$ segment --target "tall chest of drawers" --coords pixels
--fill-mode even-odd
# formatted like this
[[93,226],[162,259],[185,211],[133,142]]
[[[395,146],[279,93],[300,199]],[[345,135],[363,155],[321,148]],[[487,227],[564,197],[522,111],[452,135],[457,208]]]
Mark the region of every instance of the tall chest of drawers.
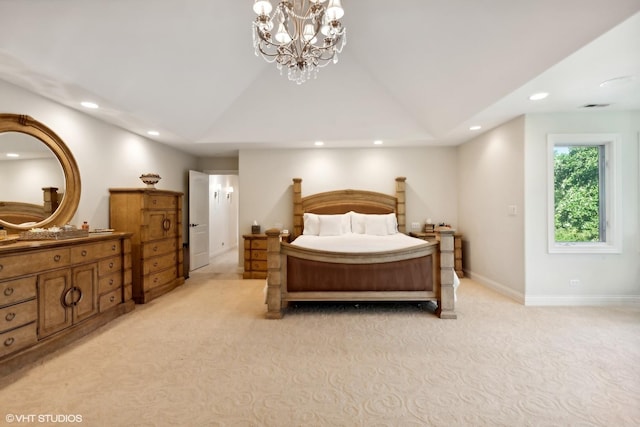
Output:
[[4,374],[21,365],[27,363],[64,345],[74,339],[82,336],[122,314],[134,309],[132,297],[131,242],[127,233],[115,233],[111,235],[55,241],[26,241],[0,247],[0,374]]
[[120,231],[132,232],[133,299],[137,303],[146,303],[184,283],[182,236],[182,193],[178,192],[148,188],[134,189],[110,189],[110,227]]

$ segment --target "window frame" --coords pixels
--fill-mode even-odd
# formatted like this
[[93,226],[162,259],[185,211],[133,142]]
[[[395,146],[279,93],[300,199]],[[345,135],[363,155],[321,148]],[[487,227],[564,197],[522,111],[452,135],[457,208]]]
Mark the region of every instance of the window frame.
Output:
[[[620,169],[620,134],[597,134],[548,134],[547,139],[547,163],[548,177],[547,182],[548,210],[547,214],[548,250],[549,254],[564,253],[622,253],[622,221],[621,216],[622,210],[620,194],[621,188]],[[606,228],[605,233],[605,240],[600,242],[555,242],[555,209],[554,186],[555,177],[554,170],[554,149],[558,146],[573,146],[603,146],[605,154],[604,188],[605,204],[604,202]]]

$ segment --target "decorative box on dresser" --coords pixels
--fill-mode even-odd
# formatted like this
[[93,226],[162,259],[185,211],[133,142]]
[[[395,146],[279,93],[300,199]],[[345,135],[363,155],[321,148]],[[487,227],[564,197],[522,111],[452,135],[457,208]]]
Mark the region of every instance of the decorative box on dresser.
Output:
[[149,188],[115,188],[110,190],[110,228],[132,233],[133,298],[136,303],[146,303],[170,291],[184,283],[182,236],[182,199],[183,193],[179,192]]
[[132,296],[131,243],[129,233],[112,233],[112,234],[62,240],[18,241],[9,245],[0,245],[0,375],[4,375],[81,337],[134,308]]
[[266,234],[248,234],[243,235],[244,241],[244,268],[243,279],[263,279],[267,277],[267,238]]

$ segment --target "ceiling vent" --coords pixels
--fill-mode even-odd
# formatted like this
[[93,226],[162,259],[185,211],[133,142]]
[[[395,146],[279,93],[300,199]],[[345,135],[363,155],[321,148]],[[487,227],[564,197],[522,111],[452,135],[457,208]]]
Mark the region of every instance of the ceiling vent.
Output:
[[581,107],[584,108],[602,108],[607,107],[611,104],[606,104],[602,103],[598,104],[599,103],[594,103],[592,104],[586,104]]

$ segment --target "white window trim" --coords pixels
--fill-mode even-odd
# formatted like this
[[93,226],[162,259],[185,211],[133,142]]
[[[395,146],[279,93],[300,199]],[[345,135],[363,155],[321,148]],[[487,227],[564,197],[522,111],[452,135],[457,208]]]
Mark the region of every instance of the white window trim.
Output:
[[[548,134],[547,139],[547,151],[548,155],[547,164],[548,175],[547,182],[548,226],[548,250],[549,254],[562,253],[584,254],[597,253],[622,253],[622,209],[620,193],[621,187],[620,134]],[[606,172],[605,185],[607,225],[606,242],[601,242],[569,243],[567,242],[555,242],[554,181],[554,149],[555,145],[605,145],[605,158],[608,164]]]

